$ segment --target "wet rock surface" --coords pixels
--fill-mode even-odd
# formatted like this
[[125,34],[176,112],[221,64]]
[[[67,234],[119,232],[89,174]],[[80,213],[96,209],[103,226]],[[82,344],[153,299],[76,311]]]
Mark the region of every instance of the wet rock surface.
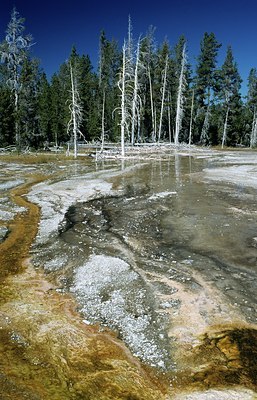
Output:
[[[187,159],[181,158],[179,167],[170,160],[162,163],[161,172],[158,164],[144,165],[133,174],[114,180],[114,186],[121,188],[117,194],[72,204],[63,215],[63,219],[58,225],[58,232],[53,243],[47,242],[46,252],[37,255],[43,264],[48,252],[53,259],[46,262],[47,273],[54,273],[65,291],[71,288],[78,299],[86,319],[92,323],[99,322],[117,330],[134,352],[147,362],[152,363],[153,356],[147,357],[150,342],[155,354],[155,364],[169,369],[174,367],[172,354],[173,340],[179,340],[172,327],[169,333],[168,325],[176,325],[176,321],[183,312],[183,297],[190,293],[202,320],[202,329],[222,319],[227,322],[229,312],[240,321],[240,310],[249,322],[256,323],[255,291],[256,271],[251,269],[251,274],[243,272],[241,268],[246,265],[236,256],[238,267],[234,264],[236,248],[231,249],[230,233],[235,224],[241,224],[240,218],[234,219],[231,213],[227,214],[225,209],[243,205],[243,200],[235,200],[234,189],[224,196],[224,190],[214,190],[215,186],[203,186],[199,180],[198,170],[202,165],[190,163],[191,175],[185,174]],[[133,291],[125,287],[119,303],[113,292],[124,285],[121,277],[110,274],[110,286],[107,290],[112,301],[95,301],[101,298],[97,286],[92,285],[96,297],[90,307],[86,271],[82,282],[78,283],[77,270],[87,270],[87,265],[95,274],[95,282],[101,282],[108,267],[112,269],[112,260],[118,260],[127,264],[140,280],[140,285]],[[138,301],[137,295],[141,292],[143,298],[153,299],[147,305],[144,299],[145,314],[157,324],[152,327],[149,340],[149,326],[142,321],[141,328],[145,341],[129,338],[128,333],[132,326],[122,315],[127,313],[126,304],[121,312],[115,316],[115,301],[119,308],[126,297]],[[92,257],[99,257],[102,261],[102,269],[92,267]],[[242,246],[241,240],[246,231],[249,236],[249,224],[234,241]],[[224,247],[224,242],[228,247],[223,254],[216,253],[216,248]],[[78,294],[74,288],[84,286],[84,299],[82,292]],[[128,312],[137,332],[137,327],[133,313]],[[162,339],[167,337],[167,332],[171,339],[171,344],[164,343]],[[186,341],[194,332],[190,327],[186,335]],[[212,286],[219,291],[211,295]],[[107,311],[107,305],[113,309],[113,314]],[[173,167],[177,173],[175,177],[171,172]],[[253,208],[254,204],[249,201],[247,206]],[[162,353],[158,354],[157,348],[162,348]],[[171,354],[169,363],[166,354]],[[193,205],[188,208],[188,200]],[[65,252],[65,258],[59,255]],[[251,253],[256,258],[256,251]]]
[[[85,167],[77,165],[63,172],[65,168],[55,167],[58,173],[47,182],[33,186],[28,198],[42,208],[38,234],[31,250],[34,269],[30,266],[19,266],[19,248],[13,252],[16,267],[10,266],[12,273],[1,281],[0,316],[1,352],[6,355],[1,365],[2,396],[7,398],[52,399],[88,398],[93,399],[171,399],[218,398],[222,399],[255,398],[256,384],[256,283],[256,223],[255,186],[241,188],[239,181],[230,185],[208,181],[208,166],[214,163],[221,169],[229,160],[213,154],[207,158],[173,157],[139,166],[130,161],[128,169],[120,170],[113,162],[102,170],[85,171]],[[25,212],[19,226],[30,230],[30,225],[37,226],[38,217],[27,225]],[[16,224],[3,242],[2,253],[8,251],[8,241],[12,239]],[[12,263],[8,257],[2,257],[2,264],[8,268]],[[27,245],[20,241],[23,255],[28,253]],[[17,207],[31,207],[18,200]],[[155,367],[155,372],[139,362]],[[135,359],[121,341],[126,342]],[[32,207],[31,218],[38,209]],[[23,192],[17,192],[12,201]]]

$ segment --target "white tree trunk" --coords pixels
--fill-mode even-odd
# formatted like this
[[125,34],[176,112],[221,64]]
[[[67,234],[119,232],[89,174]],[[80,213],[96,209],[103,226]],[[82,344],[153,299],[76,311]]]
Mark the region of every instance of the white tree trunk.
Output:
[[125,135],[126,117],[126,113],[125,98],[126,94],[125,92],[126,72],[126,47],[124,42],[123,49],[123,56],[122,73],[121,92],[121,154],[124,158],[125,154]]
[[137,114],[138,114],[138,118],[139,116],[139,112],[137,113],[138,97],[138,71],[139,65],[140,45],[140,39],[139,39],[137,47],[137,51],[135,68],[134,75],[134,87],[132,103],[132,116],[131,135],[131,144],[134,145],[135,139],[135,131],[137,120]]
[[141,122],[140,113],[140,109],[138,112],[138,117],[137,126],[138,124],[137,129],[138,127],[137,132],[137,142],[140,143],[141,139]]
[[194,101],[194,91],[193,89],[192,95],[191,110],[190,121],[189,136],[189,146],[191,146],[192,136],[192,131],[193,117]]
[[204,123],[202,129],[202,130],[200,138],[200,142],[204,145],[206,145],[208,143],[209,139],[208,133],[209,129],[210,110],[209,105],[208,104],[207,109],[205,115]]
[[76,80],[73,73],[73,69],[71,63],[70,65],[70,69],[71,89],[71,102],[69,106],[69,107],[71,114],[71,118],[68,124],[67,128],[67,132],[68,132],[72,129],[73,138],[74,146],[74,158],[77,158],[77,148],[78,132],[82,137],[83,135],[79,129],[82,119],[82,112],[81,107],[79,103],[79,95],[78,93]]
[[133,41],[132,28],[132,24],[130,15],[129,14],[128,21],[128,32],[127,49],[127,62],[130,64],[132,64],[133,60]]
[[186,44],[184,44],[183,50],[182,54],[181,69],[179,80],[178,92],[177,101],[176,117],[175,128],[175,135],[174,142],[176,147],[179,143],[179,134],[181,129],[182,123],[183,112],[184,96],[184,92],[183,94],[184,88],[185,73],[186,53]]
[[223,150],[226,141],[227,135],[227,131],[228,119],[229,111],[229,107],[227,106],[226,116],[225,119],[223,132],[222,141],[222,148]]
[[169,138],[169,142],[170,144],[172,140],[171,139],[171,108],[170,106],[171,96],[169,92],[168,97],[168,103],[169,101],[168,110],[168,126]]
[[152,82],[150,68],[148,65],[148,78],[149,82],[150,96],[151,112],[152,122],[152,141],[155,142],[156,142],[156,132],[155,115],[154,106],[153,97]]
[[162,97],[161,108],[159,124],[158,141],[159,143],[161,136],[162,126],[163,112],[165,96],[166,88],[167,78],[168,60],[168,56],[167,54],[166,59],[164,73],[163,83],[162,92]]
[[105,90],[103,90],[103,94],[102,111],[102,119],[101,124],[102,128],[101,137],[101,150],[99,151],[103,152],[104,147],[105,133]]
[[73,74],[73,70],[71,64],[70,67],[70,75],[71,79],[72,95],[72,112],[73,130],[74,149],[74,158],[77,158],[77,126],[76,109],[75,111],[76,104],[75,87]]
[[250,141],[250,147],[252,148],[256,146],[257,144],[257,123],[256,110],[254,110],[253,121],[252,125],[252,129]]

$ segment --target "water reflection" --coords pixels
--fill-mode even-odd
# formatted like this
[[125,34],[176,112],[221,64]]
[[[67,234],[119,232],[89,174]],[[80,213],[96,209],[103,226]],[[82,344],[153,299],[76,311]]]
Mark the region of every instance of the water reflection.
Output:
[[[142,163],[124,160],[116,167],[122,172],[111,178],[114,188],[118,190],[107,196],[100,193],[89,201],[75,203],[69,207],[59,228],[59,234],[50,238],[43,248],[35,256],[35,263],[47,266],[47,272],[57,280],[63,290],[71,289],[78,300],[87,320],[93,323],[97,321],[118,330],[122,338],[127,341],[131,349],[145,361],[157,366],[163,365],[167,368],[174,368],[176,342],[184,349],[192,346],[196,337],[211,325],[238,322],[257,322],[256,303],[257,276],[256,265],[257,249],[254,241],[257,236],[256,221],[250,216],[257,211],[250,192],[246,200],[246,189],[242,193],[235,187],[214,182],[204,183],[201,173],[208,164],[208,159],[199,159],[175,152],[174,156]],[[136,291],[131,290],[130,286],[123,285],[122,274],[114,277],[111,260],[123,260],[129,274],[132,270],[136,275]],[[86,270],[94,271],[93,260],[102,260],[102,269],[97,268],[90,288],[94,293],[97,307],[93,307],[88,298],[89,289]],[[108,276],[108,293],[101,289],[102,280]],[[139,306],[140,312],[131,305],[136,302]],[[101,167],[106,168],[106,164],[101,162]],[[83,274],[76,275],[83,268]]]

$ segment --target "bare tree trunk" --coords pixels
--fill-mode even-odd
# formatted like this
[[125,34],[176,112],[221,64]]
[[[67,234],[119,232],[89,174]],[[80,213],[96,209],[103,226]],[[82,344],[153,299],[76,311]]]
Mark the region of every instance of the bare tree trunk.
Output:
[[156,130],[155,117],[154,106],[153,97],[152,82],[150,68],[148,65],[148,76],[150,92],[150,100],[151,108],[152,126],[152,141],[155,142],[156,142]]
[[211,94],[210,92],[210,88],[208,88],[207,101],[207,107],[205,115],[204,123],[202,129],[201,135],[200,138],[200,142],[205,145],[208,143],[209,139],[208,130],[209,132],[210,116],[210,98]]
[[74,83],[73,70],[71,64],[70,67],[70,72],[72,91],[72,113],[73,127],[73,131],[74,149],[74,158],[77,158],[77,121],[75,107],[76,100],[75,97],[75,87]]
[[132,28],[132,24],[130,15],[129,14],[128,21],[128,31],[127,48],[127,59],[129,64],[131,64],[133,59],[133,51],[134,53],[133,46],[133,41]]
[[253,121],[252,125],[252,129],[250,141],[250,147],[252,148],[256,146],[257,142],[257,124],[256,109],[254,109]]
[[170,101],[171,97],[169,92],[168,94],[168,103],[169,101],[168,110],[168,126],[169,138],[169,142],[170,144],[172,140],[171,139],[171,114]]
[[103,152],[104,147],[105,133],[105,89],[103,90],[103,94],[102,111],[102,119],[101,123],[102,127],[101,138],[101,147],[100,152]]
[[168,60],[168,56],[167,54],[166,59],[164,73],[163,83],[162,92],[162,97],[161,108],[159,124],[158,141],[159,142],[161,137],[162,123],[163,116],[163,112],[165,96],[166,88],[167,78]]
[[156,107],[154,110],[154,127],[155,137],[155,141],[156,143],[156,139],[157,125],[157,118]]
[[192,95],[191,110],[190,121],[189,136],[189,146],[191,146],[192,134],[192,129],[193,117],[194,101],[194,91],[193,89]]
[[80,124],[82,119],[82,116],[81,107],[79,103],[79,97],[78,93],[76,80],[74,77],[72,65],[70,63],[70,68],[71,90],[71,102],[69,106],[69,107],[71,114],[71,118],[68,124],[67,128],[67,132],[68,132],[72,129],[73,138],[74,146],[74,158],[77,158],[77,148],[78,132],[82,137],[83,135],[79,129]]
[[226,115],[225,119],[223,132],[222,143],[222,150],[224,147],[224,145],[226,141],[227,136],[227,132],[228,118],[229,112],[229,108],[227,105]]
[[125,89],[126,69],[126,47],[124,42],[123,49],[123,60],[122,73],[121,92],[121,153],[124,158],[125,154],[125,133],[126,117],[125,98],[126,92],[125,94]]
[[141,123],[140,110],[138,113],[138,123],[137,138],[137,142],[140,143],[141,139]]
[[14,94],[14,101],[15,119],[15,140],[18,152],[20,151],[21,146],[21,142],[20,131],[18,121],[18,96],[17,89]]
[[204,123],[202,129],[201,135],[200,138],[200,142],[204,145],[206,145],[209,139],[208,133],[209,127],[209,113],[210,115],[209,104],[208,106],[205,115]]
[[176,147],[179,143],[179,134],[181,129],[183,113],[184,95],[183,93],[185,84],[184,86],[185,75],[184,77],[185,72],[186,54],[186,45],[184,44],[182,55],[181,68],[178,90],[177,103],[176,115],[175,132],[175,136],[174,141]]
[[140,39],[139,39],[137,47],[137,51],[135,68],[134,75],[134,87],[132,105],[132,116],[131,135],[131,144],[134,145],[135,139],[135,129],[137,117],[137,114],[139,119],[139,112],[137,113],[138,109],[137,104],[138,106],[138,71],[139,65],[140,45]]

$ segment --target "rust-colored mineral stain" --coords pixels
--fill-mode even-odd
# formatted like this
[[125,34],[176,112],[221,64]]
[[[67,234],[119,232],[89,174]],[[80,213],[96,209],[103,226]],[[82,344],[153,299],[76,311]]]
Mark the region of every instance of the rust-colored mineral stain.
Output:
[[22,268],[24,258],[28,256],[29,249],[32,242],[36,235],[40,216],[40,211],[37,206],[27,201],[23,196],[32,185],[43,180],[45,178],[37,176],[31,181],[11,191],[11,197],[17,205],[25,207],[26,211],[17,215],[13,221],[8,226],[10,233],[4,242],[0,244],[0,278],[6,277],[10,274],[14,274],[20,272]]
[[210,388],[225,388],[239,386],[253,390],[255,393],[257,390],[257,366],[256,362],[257,356],[257,331],[255,328],[246,326],[239,327],[227,325],[223,327],[210,327],[210,331],[205,333],[202,337],[200,345],[193,349],[191,354],[184,360],[186,369],[177,375],[177,384],[181,389],[187,387],[188,391],[199,389],[204,390]]

